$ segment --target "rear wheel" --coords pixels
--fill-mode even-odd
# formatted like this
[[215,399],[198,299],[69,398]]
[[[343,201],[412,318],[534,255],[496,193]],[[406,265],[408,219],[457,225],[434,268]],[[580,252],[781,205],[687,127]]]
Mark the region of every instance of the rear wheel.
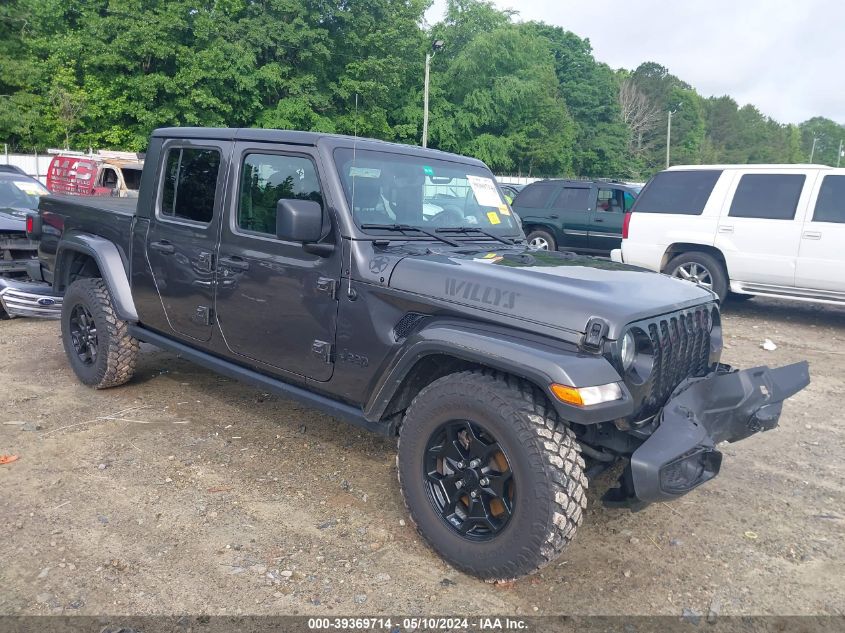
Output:
[[470,371],[443,377],[422,390],[408,409],[401,430],[397,463],[401,488],[408,510],[420,533],[443,558],[462,571],[490,580],[510,579],[534,572],[555,559],[574,536],[586,505],[586,480],[578,446],[571,431],[561,423],[543,395],[528,384],[506,376]]
[[541,250],[549,250],[553,251],[557,250],[556,242],[553,236],[549,232],[537,229],[532,231],[527,235],[527,239],[529,246]]
[[724,302],[728,292],[728,280],[727,273],[722,263],[712,256],[706,253],[697,251],[690,251],[676,256],[668,263],[663,272],[677,278],[683,279],[712,290],[718,295],[720,302]]
[[81,382],[99,389],[120,385],[130,380],[134,373],[139,346],[138,340],[128,334],[128,324],[116,316],[110,294],[101,278],[85,278],[74,281],[68,288],[63,299],[61,322],[63,344],[71,366]]

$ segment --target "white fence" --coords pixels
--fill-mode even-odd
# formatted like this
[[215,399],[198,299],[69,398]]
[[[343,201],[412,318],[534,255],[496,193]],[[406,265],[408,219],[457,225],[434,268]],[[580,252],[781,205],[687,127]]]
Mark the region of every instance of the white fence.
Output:
[[497,175],[496,180],[501,184],[522,185],[526,185],[542,179],[543,178],[531,177],[512,176],[504,175]]
[[0,164],[7,164],[14,165],[22,169],[29,175],[46,184],[46,177],[49,166],[52,159],[52,155],[46,154],[20,154],[4,152],[0,158]]

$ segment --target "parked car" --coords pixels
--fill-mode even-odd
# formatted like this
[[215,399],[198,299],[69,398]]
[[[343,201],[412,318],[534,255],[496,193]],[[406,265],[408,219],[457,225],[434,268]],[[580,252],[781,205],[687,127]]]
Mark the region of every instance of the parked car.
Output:
[[57,154],[52,160],[48,169],[47,180],[47,187],[51,192],[68,195],[129,197],[137,197],[143,165],[138,155],[120,152],[102,152],[97,154]]
[[505,184],[499,183],[499,187],[509,203],[511,204],[521,190],[525,188],[526,185],[520,184]]
[[51,288],[42,284],[31,283],[31,276],[40,272],[37,254],[37,242],[29,238],[26,232],[27,216],[37,209],[40,198],[50,193],[39,181],[16,171],[0,171],[0,317],[29,316],[39,316],[58,317],[56,306],[60,305],[60,299],[53,297]]
[[845,304],[845,179],[845,170],[813,165],[724,165],[720,166],[678,166],[659,173],[648,183],[626,220],[622,246],[613,256],[614,260],[649,268],[711,288],[723,301],[730,291],[738,297],[761,295],[818,303]]
[[26,218],[28,213],[37,210],[40,197],[49,193],[43,185],[29,176],[10,172],[0,172],[0,275],[9,278],[25,278],[28,274],[28,265],[37,262],[37,244],[26,236]]
[[20,175],[24,176],[28,176],[24,170],[19,167],[15,165],[7,164],[2,164],[0,167],[0,173],[7,173]]
[[532,247],[544,250],[563,250],[594,254],[607,255],[621,244],[624,213],[630,209],[639,192],[639,187],[615,181],[561,180],[543,180],[527,185],[515,198],[512,205],[522,221],[522,226]]
[[[679,280],[604,260],[529,248],[489,169],[478,160],[422,148],[333,135],[275,130],[170,128],[153,133],[138,201],[57,197],[44,198],[31,232],[44,235],[39,251],[45,275],[64,298],[60,325],[68,362],[81,382],[99,389],[121,385],[133,378],[140,341],[147,341],[221,373],[308,404],[361,427],[399,439],[397,463],[401,489],[413,522],[432,547],[459,569],[489,579],[515,578],[551,563],[573,538],[586,506],[586,479],[621,461],[620,486],[607,492],[605,502],[632,508],[676,498],[717,475],[723,455],[715,447],[776,426],[782,401],[809,383],[808,364],[738,371],[719,363],[722,343],[719,309],[711,292]],[[450,187],[458,203],[428,217],[424,207],[435,186]]]

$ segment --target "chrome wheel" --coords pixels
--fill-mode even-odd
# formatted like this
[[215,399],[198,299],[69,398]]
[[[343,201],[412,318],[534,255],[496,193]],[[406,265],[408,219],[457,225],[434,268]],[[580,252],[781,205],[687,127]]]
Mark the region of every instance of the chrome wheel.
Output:
[[699,263],[695,262],[687,262],[679,265],[672,271],[672,276],[678,278],[692,282],[698,285],[711,290],[713,289],[713,278],[712,274],[706,267]]
[[529,241],[529,245],[533,248],[541,250],[549,250],[549,245],[548,241],[544,238],[539,236],[536,236]]

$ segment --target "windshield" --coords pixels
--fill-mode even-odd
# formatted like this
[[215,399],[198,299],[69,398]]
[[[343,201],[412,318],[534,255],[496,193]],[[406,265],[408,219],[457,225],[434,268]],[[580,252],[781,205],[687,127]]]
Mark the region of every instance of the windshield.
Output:
[[430,231],[466,227],[482,230],[505,236],[519,236],[521,232],[517,221],[496,185],[492,175],[485,168],[461,163],[385,152],[340,148],[335,150],[334,157],[342,182],[346,198],[356,224],[378,234],[380,230],[369,225],[400,225],[416,227]]
[[0,181],[0,207],[13,208],[37,209],[40,196],[48,194],[48,190],[35,180],[25,180],[21,178],[2,178]]

